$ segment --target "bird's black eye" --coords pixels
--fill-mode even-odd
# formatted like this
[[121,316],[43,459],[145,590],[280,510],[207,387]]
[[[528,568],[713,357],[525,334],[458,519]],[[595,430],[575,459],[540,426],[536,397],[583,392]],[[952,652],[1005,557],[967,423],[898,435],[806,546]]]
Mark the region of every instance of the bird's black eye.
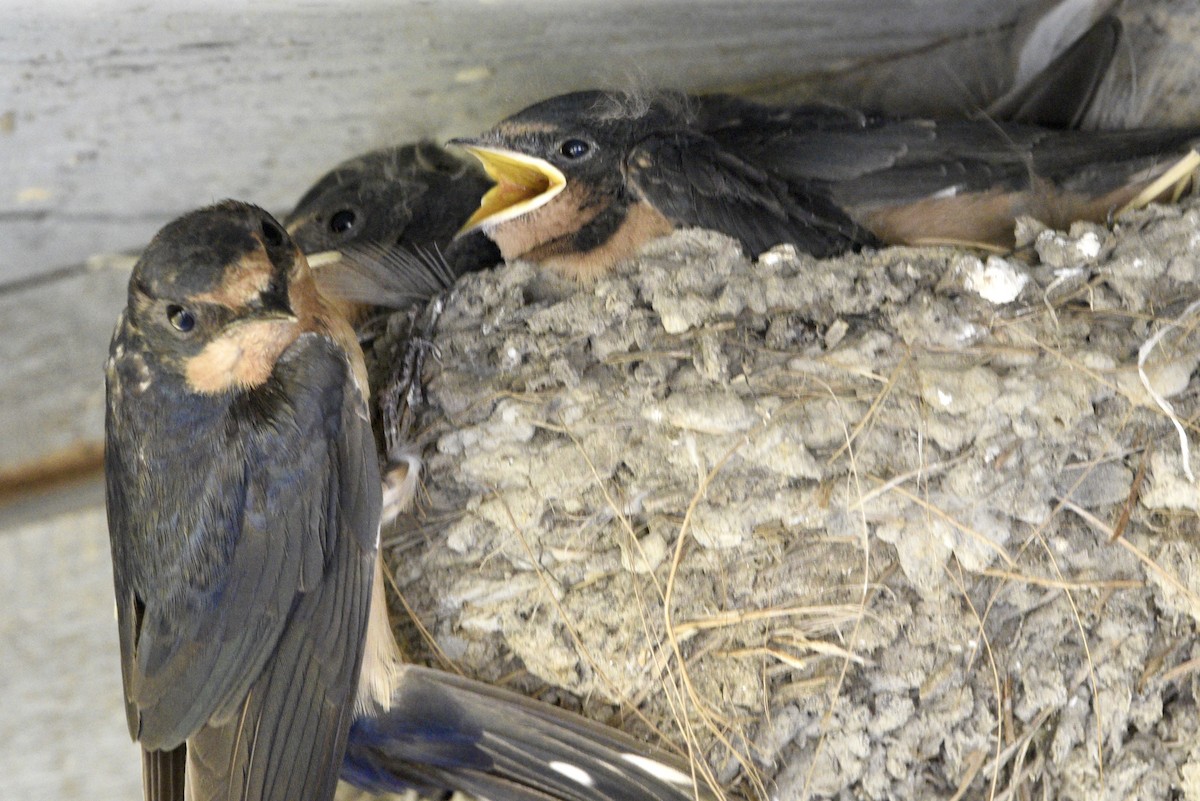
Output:
[[332,232],[336,234],[343,234],[351,230],[354,226],[356,222],[356,215],[354,211],[350,209],[343,209],[333,214],[330,219],[329,223],[329,227]]
[[586,141],[579,139],[568,139],[561,143],[558,151],[565,157],[573,160],[581,158],[589,153],[591,149],[591,145]]
[[269,220],[263,220],[261,224],[261,229],[263,234],[264,240],[268,246],[277,247],[283,244],[284,240],[284,236],[281,230]]
[[168,305],[166,308],[166,314],[171,325],[177,330],[183,333],[188,333],[195,327],[196,321],[194,314],[190,311],[178,305]]

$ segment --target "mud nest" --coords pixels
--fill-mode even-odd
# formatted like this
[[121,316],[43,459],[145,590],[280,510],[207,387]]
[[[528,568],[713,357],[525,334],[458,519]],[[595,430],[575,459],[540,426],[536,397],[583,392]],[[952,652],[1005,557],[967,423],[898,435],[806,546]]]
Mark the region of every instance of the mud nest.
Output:
[[[1133,213],[1113,230],[1080,224],[1068,234],[1020,224],[1021,257],[987,257],[950,248],[890,249],[819,261],[782,246],[750,261],[723,235],[690,229],[653,243],[619,273],[586,287],[557,281],[533,265],[518,263],[462,279],[445,300],[424,371],[428,398],[416,411],[414,440],[425,461],[420,507],[384,538],[387,563],[395,580],[394,619],[413,656],[573,708],[693,756],[732,797],[875,799],[988,798],[1200,798],[1197,621],[1200,617],[1200,485],[1188,475],[1183,444],[1200,442],[1200,310],[1200,203]],[[398,314],[373,349],[374,371],[381,381],[396,362],[411,320]]]

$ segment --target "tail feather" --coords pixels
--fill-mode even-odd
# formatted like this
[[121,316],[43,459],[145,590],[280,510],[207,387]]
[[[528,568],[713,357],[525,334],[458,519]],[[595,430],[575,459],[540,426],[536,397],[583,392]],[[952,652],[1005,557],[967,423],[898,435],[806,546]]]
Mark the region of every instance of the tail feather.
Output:
[[687,762],[663,753],[618,730],[512,692],[436,670],[408,665],[404,669],[389,709],[355,721],[341,777],[365,789],[378,792],[414,788],[421,791],[456,790],[499,801],[703,801],[717,798],[703,783],[697,783]]
[[[1018,85],[987,108],[988,116],[1007,121],[1042,125],[1053,128],[1070,129],[1077,128],[1089,110],[1099,87],[1109,69],[1122,34],[1122,25],[1117,17],[1107,14],[1101,17],[1065,50],[1035,75],[1026,80],[1019,80]],[[1029,45],[1045,44],[1041,39]]]
[[181,745],[169,751],[143,750],[143,785],[145,801],[185,801],[185,770],[187,758],[186,745]]

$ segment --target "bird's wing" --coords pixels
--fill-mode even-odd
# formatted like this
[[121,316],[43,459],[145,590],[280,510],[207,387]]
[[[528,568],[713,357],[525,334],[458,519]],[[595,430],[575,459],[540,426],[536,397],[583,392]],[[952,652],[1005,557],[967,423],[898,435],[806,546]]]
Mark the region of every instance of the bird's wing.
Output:
[[342,778],[372,792],[399,791],[410,787],[427,792],[457,790],[496,801],[703,801],[713,798],[703,780],[696,778],[686,762],[660,752],[618,730],[512,692],[442,671],[407,665],[394,693],[390,710],[354,721]]
[[698,132],[676,131],[649,136],[632,148],[625,165],[627,178],[639,194],[677,226],[697,226],[720,230],[736,238],[754,255],[780,243],[790,243],[817,256],[836,254],[856,245],[872,241],[870,236],[841,211],[819,184],[806,180],[791,180],[788,176],[770,173],[734,151],[721,146],[714,138]]
[[1032,126],[1002,125],[986,121],[901,119],[867,115],[857,111],[822,104],[770,107],[723,95],[699,97],[698,125],[724,148],[769,173],[792,181],[818,184],[841,205],[883,204],[921,199],[949,191],[981,191],[1028,181],[1032,168],[1031,153],[1037,144],[1054,133]]
[[1171,163],[1200,135],[1200,129],[1149,129],[1101,132],[1053,130],[1038,126],[982,120],[934,120],[886,118],[826,105],[770,107],[718,94],[697,99],[699,126],[725,149],[766,172],[796,182],[823,185],[831,198],[854,216],[858,209],[909,203],[925,199],[991,191],[1018,192],[1029,190],[1036,178],[1082,193],[1103,193],[1119,187],[1157,163]]
[[[986,114],[993,119],[1042,125],[1063,129],[1076,128],[1088,113],[1098,88],[1108,72],[1122,35],[1122,24],[1116,16],[1106,13],[1098,19],[1051,61],[1031,76],[1024,76],[1019,68],[1016,85],[1001,97],[989,104]],[[1055,28],[1056,23],[1071,23],[1070,17],[1048,13],[1030,33],[1023,47],[1034,52],[1020,54],[1019,67],[1026,62],[1036,62],[1040,53],[1052,49],[1047,46],[1066,32]]]
[[[210,442],[187,442],[185,432],[160,462],[128,470],[138,459],[110,441],[110,524],[114,538],[175,538],[188,544],[174,561],[152,547],[142,555],[114,547],[126,698],[134,713],[130,725],[146,749],[170,749],[204,729],[188,759],[189,784],[231,777],[253,798],[289,798],[296,787],[332,786],[330,759],[339,760],[359,667],[378,532],[379,480],[374,447],[362,397],[351,389],[347,359],[325,336],[303,335],[280,359],[273,380],[233,401],[225,430],[209,429]],[[176,470],[179,484],[155,501],[140,502],[127,489],[146,479],[142,470]],[[174,508],[163,508],[161,497],[171,498]],[[243,797],[223,790],[222,799]]]
[[1028,174],[1027,160],[1031,141],[1040,131],[1021,128],[1011,132],[983,122],[941,122],[884,118],[827,105],[768,107],[725,95],[701,97],[698,124],[724,149],[767,172],[791,181],[819,185],[840,203],[860,202],[860,195],[884,202],[923,198],[955,186],[989,188],[1002,178]]

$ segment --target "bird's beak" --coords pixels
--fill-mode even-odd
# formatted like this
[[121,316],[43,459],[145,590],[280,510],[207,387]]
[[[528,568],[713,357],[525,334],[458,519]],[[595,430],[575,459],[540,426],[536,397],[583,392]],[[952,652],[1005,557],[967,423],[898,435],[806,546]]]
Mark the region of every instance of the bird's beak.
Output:
[[260,320],[296,320],[297,316],[291,306],[286,290],[280,291],[273,291],[263,292],[248,305],[253,314],[254,318]]
[[458,232],[460,236],[479,227],[514,219],[546,204],[566,187],[566,178],[560,170],[545,160],[514,151],[478,144],[472,140],[451,140],[450,144],[459,145],[480,161],[485,171],[496,183],[482,198],[480,207],[466,222]]
[[277,308],[265,308],[255,311],[253,316],[243,321],[264,322],[298,322],[299,319],[297,315],[289,309]]

